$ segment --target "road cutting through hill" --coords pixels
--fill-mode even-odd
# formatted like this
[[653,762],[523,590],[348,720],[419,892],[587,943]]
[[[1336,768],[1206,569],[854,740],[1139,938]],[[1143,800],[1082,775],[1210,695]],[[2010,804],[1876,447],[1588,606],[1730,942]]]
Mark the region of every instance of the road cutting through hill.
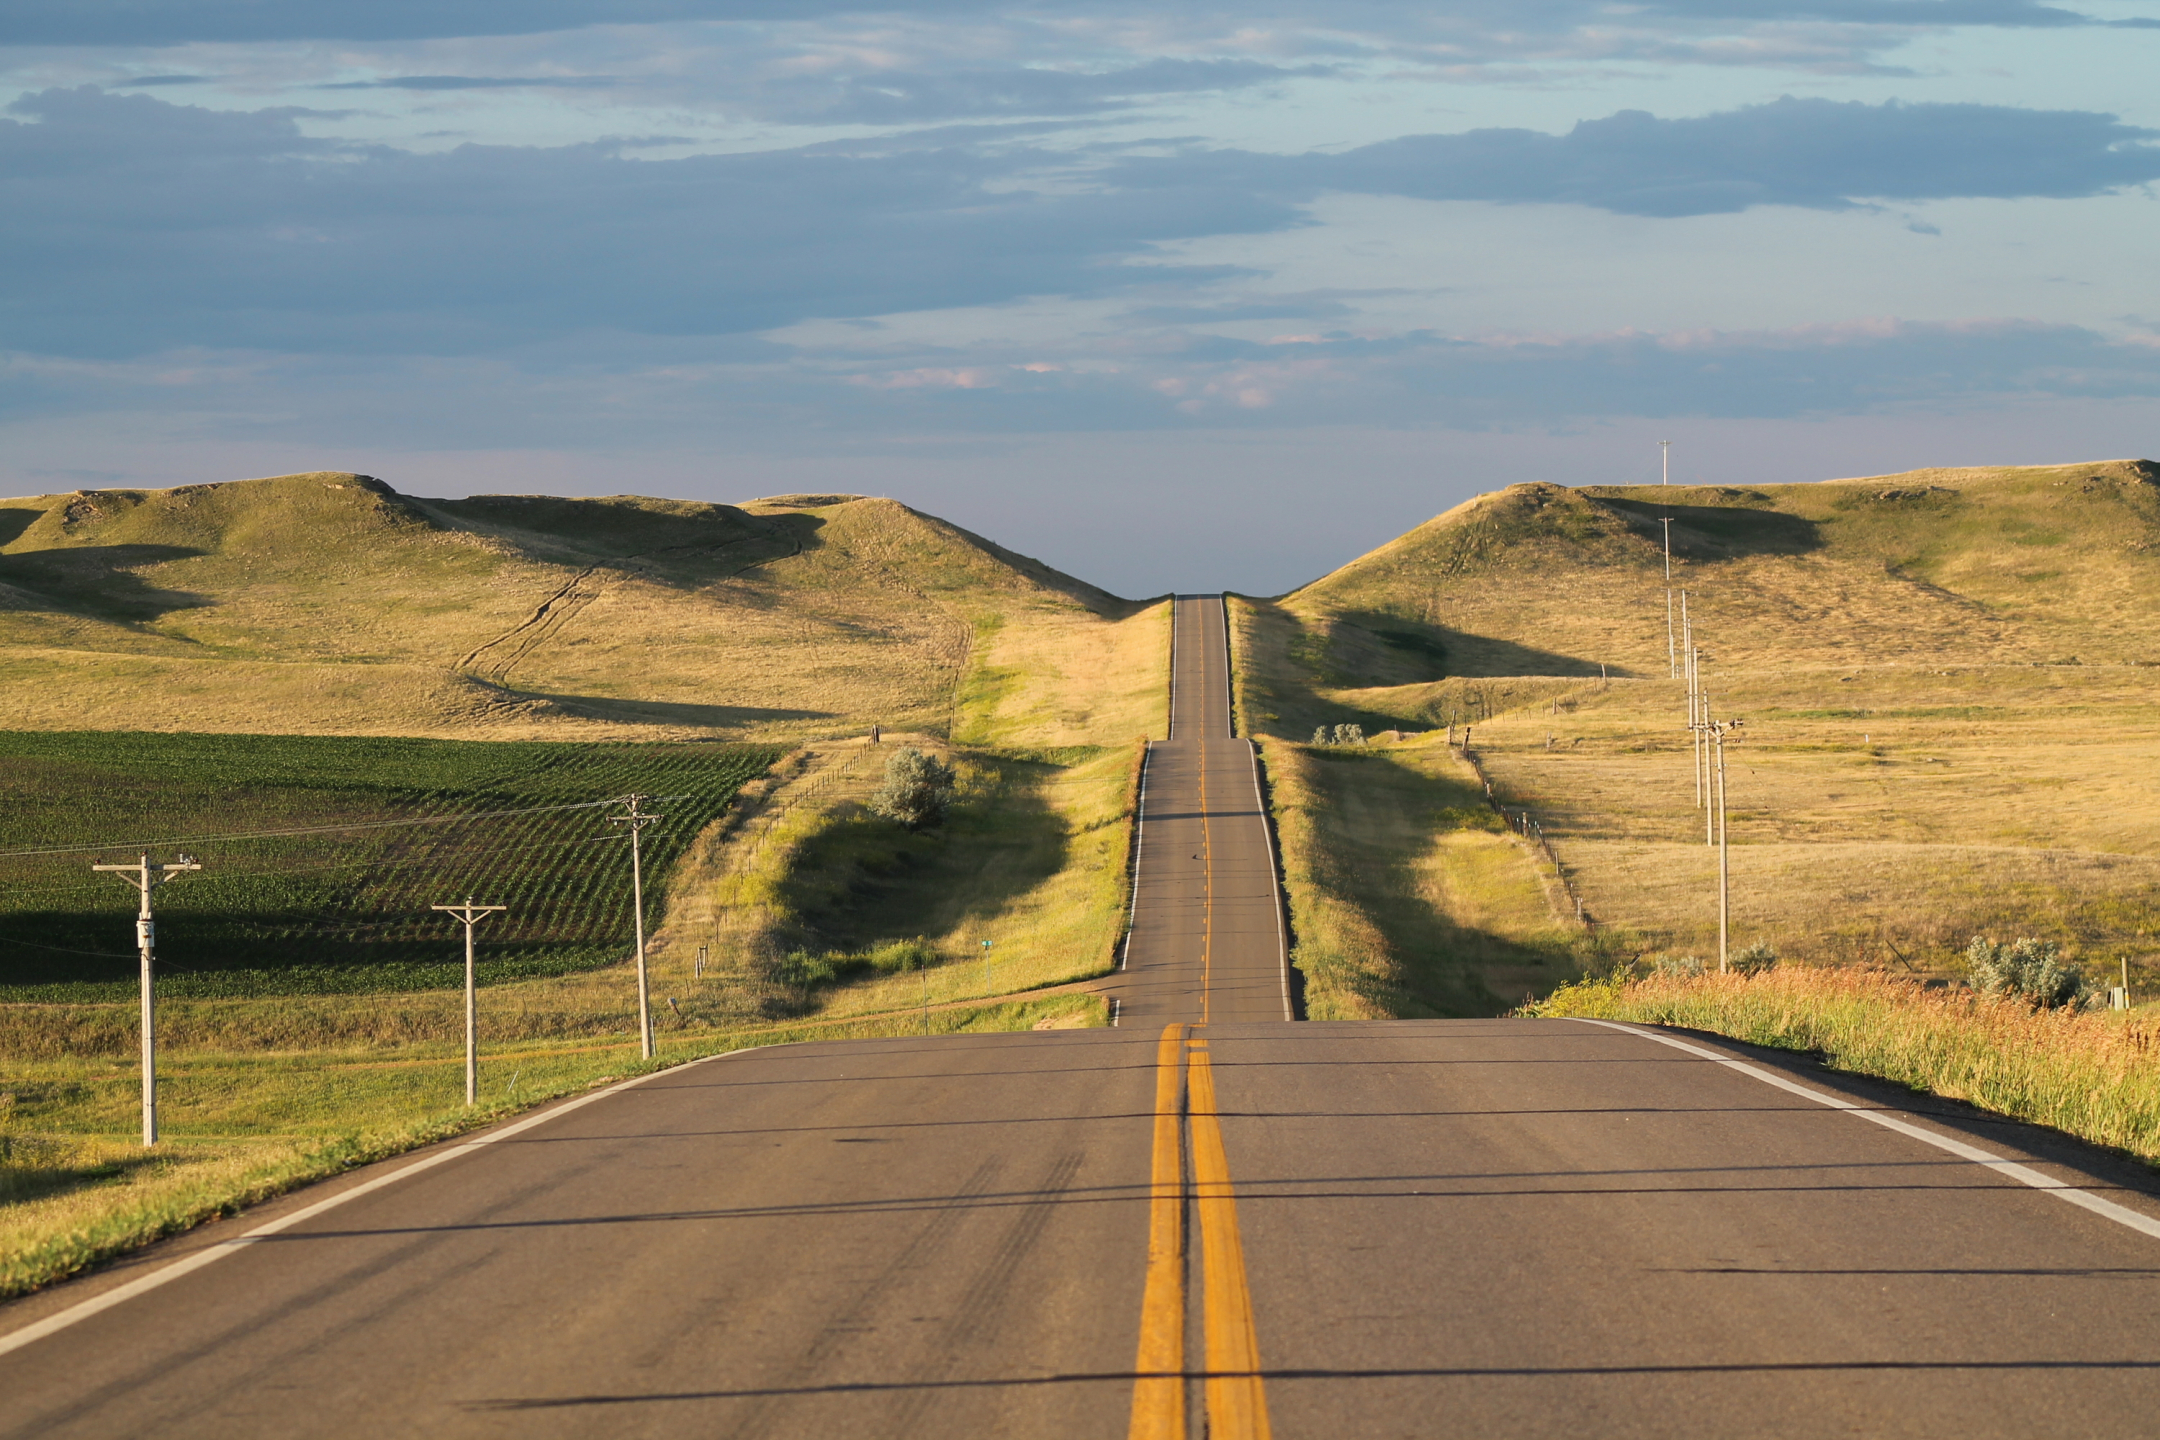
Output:
[[1148,828],[1116,1030],[791,1044],[689,1065],[566,1102],[473,1138],[356,1172],[0,1310],[0,1436],[1187,1436],[2142,1435],[2159,1398],[2160,1209],[2133,1176],[2027,1132],[1785,1062],[1770,1084],[1729,1046],[1559,1020],[1285,1023],[1274,875],[1247,750],[1195,687],[1221,664],[1220,603],[1179,601],[1178,723],[1151,756]]

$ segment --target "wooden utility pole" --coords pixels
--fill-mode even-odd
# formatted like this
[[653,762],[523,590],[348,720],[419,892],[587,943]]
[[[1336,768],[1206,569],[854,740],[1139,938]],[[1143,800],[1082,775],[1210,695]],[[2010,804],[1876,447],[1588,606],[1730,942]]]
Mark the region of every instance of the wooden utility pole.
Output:
[[1691,768],[1693,772],[1697,807],[1701,808],[1705,802],[1702,762],[1702,737],[1699,729],[1698,676],[1686,593],[1683,589],[1681,596],[1682,648],[1684,678],[1686,683],[1686,701],[1687,725],[1691,738]]
[[499,905],[476,905],[469,896],[463,905],[433,905],[432,910],[453,914],[464,925],[465,1095],[465,1103],[469,1107],[477,1103],[476,984],[474,925],[488,914],[504,911],[507,907]]
[[1729,843],[1727,830],[1726,775],[1724,748],[1727,735],[1743,726],[1743,721],[1736,719],[1729,721],[1708,721],[1708,728],[1715,747],[1715,811],[1716,841],[1719,853],[1718,870],[1718,953],[1720,974],[1729,970]]
[[153,970],[155,937],[152,899],[155,888],[180,873],[198,871],[203,867],[184,854],[174,863],[152,864],[145,852],[135,864],[93,865],[93,870],[123,874],[139,889],[140,905],[136,928],[140,965],[139,1007],[142,1145],[152,1148],[158,1141],[155,1059],[155,1035]]
[[1671,563],[1670,526],[1672,522],[1670,517],[1664,517],[1662,523],[1664,530],[1664,566],[1667,608],[1669,678],[1678,678],[1677,654],[1674,623],[1674,610]]
[[642,811],[642,802],[649,797],[633,793],[621,801],[627,808],[624,814],[610,817],[610,823],[627,825],[632,844],[633,866],[633,902],[639,1025],[642,1059],[653,1059],[655,1050],[650,1009],[645,935],[642,905],[641,835],[644,828],[665,816]]

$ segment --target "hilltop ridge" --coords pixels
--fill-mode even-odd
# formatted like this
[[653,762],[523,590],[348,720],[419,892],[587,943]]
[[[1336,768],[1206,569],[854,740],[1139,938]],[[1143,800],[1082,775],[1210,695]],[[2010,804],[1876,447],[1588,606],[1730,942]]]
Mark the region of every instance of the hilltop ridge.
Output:
[[1960,659],[1975,663],[2153,663],[2160,653],[2147,618],[2160,598],[2160,465],[2137,459],[2060,466],[1935,469],[1811,484],[1628,487],[1521,484],[1471,499],[1279,600],[1309,630],[1328,684],[1399,684],[1451,675],[1662,675],[1666,669],[1663,522],[1670,517],[1674,587],[1690,591],[1691,610],[1708,642],[1751,663],[1825,666]]
[[343,472],[312,473],[166,489],[89,490],[0,501],[0,673],[9,681],[0,725],[28,728],[258,729],[368,733],[788,734],[867,723],[942,730],[976,631],[1025,614],[1114,621],[1135,608],[1099,589],[889,498],[831,495],[780,496],[733,505],[621,495],[591,498],[495,495],[445,501],[404,495],[376,478]]

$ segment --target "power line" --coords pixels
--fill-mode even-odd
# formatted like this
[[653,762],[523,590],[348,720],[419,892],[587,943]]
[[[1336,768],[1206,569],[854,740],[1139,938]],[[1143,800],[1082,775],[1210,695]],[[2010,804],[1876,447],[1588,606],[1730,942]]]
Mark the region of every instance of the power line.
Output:
[[[477,861],[499,856],[547,848],[565,848],[584,845],[621,845],[626,837],[618,833],[577,839],[544,841],[522,846],[509,846],[413,859],[376,857],[368,859],[274,869],[236,869],[225,872],[232,878],[240,879],[357,869],[380,865],[386,869],[424,864],[432,867],[468,860]],[[8,894],[16,896],[70,894],[107,889],[92,883],[33,887],[11,886]]]
[[[616,799],[558,805],[370,822],[146,841],[134,840],[93,845],[0,851],[0,858],[97,853],[118,849],[140,849],[146,846],[202,845],[235,840],[296,837],[414,826],[451,824],[477,820],[600,808],[621,803]],[[644,797],[656,801],[688,800],[695,797],[681,795]]]

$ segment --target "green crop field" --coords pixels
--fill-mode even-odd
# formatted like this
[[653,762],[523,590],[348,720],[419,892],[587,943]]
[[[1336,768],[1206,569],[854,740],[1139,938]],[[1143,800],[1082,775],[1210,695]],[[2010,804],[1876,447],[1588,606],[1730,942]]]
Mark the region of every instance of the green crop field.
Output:
[[509,742],[201,734],[0,732],[0,1000],[77,1002],[120,999],[134,987],[133,890],[124,878],[94,873],[91,864],[130,861],[145,847],[160,861],[185,851],[205,867],[159,889],[157,903],[161,992],[202,997],[433,989],[462,983],[458,927],[428,907],[471,897],[510,908],[483,925],[480,975],[484,983],[565,973],[624,959],[631,949],[630,854],[608,801],[632,792],[655,796],[665,819],[645,833],[647,923],[665,911],[667,873],[684,848],[780,750],[766,745]]

